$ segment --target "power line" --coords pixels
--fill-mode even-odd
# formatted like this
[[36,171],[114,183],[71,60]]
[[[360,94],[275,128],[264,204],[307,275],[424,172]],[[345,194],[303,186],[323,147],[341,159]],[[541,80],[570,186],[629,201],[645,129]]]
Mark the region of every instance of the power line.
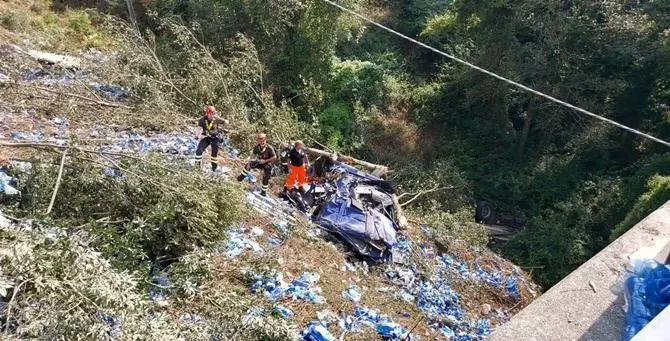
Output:
[[329,0],[322,0],[322,1],[372,24],[382,29],[425,48],[471,68],[493,77],[531,93],[545,98],[553,102],[600,120],[664,145],[670,148],[670,143],[630,127],[576,106],[556,98],[504,77],[468,62],[450,54],[444,52],[405,35],[372,20],[354,11],[340,5]]

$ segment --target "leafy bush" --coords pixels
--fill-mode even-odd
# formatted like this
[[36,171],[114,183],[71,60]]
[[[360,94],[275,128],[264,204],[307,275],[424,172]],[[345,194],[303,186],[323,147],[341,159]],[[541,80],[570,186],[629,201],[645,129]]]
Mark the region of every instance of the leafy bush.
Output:
[[321,134],[326,144],[332,148],[339,149],[344,146],[356,136],[357,130],[357,124],[355,115],[352,108],[344,101],[340,100],[331,104],[324,109],[319,118],[320,128]]
[[[104,254],[117,262],[129,261],[126,267],[132,269],[146,259],[176,258],[197,247],[208,247],[224,239],[224,229],[240,221],[244,207],[242,191],[238,185],[210,177],[200,172],[177,168],[171,172],[156,164],[137,164],[136,160],[121,163],[123,178],[104,174],[101,168],[88,165],[71,165],[64,172],[58,195],[51,216],[56,219],[85,227],[94,236],[93,244],[100,247]],[[23,197],[20,207],[26,214],[40,215],[48,205],[56,176],[56,168],[37,168],[29,175],[24,177]]]
[[670,177],[655,175],[649,179],[646,192],[638,198],[633,207],[627,214],[624,220],[618,224],[612,232],[611,239],[612,241],[622,235],[628,230],[670,199]]
[[456,239],[464,241],[470,245],[485,247],[488,242],[488,233],[484,225],[478,224],[474,222],[472,212],[468,209],[462,208],[454,212],[448,212],[433,208],[429,208],[415,211],[421,213],[421,222],[426,224],[433,228],[436,241],[444,243],[450,239]]
[[27,22],[27,17],[24,12],[13,10],[7,10],[0,13],[0,25],[10,31],[17,31],[23,29]]
[[355,102],[360,102],[364,108],[379,104],[384,94],[384,72],[381,67],[368,61],[350,60],[337,62],[332,65],[330,73],[331,90],[334,98],[341,98],[346,100],[353,104]]
[[56,28],[60,25],[60,18],[54,13],[50,11],[47,11],[42,14],[36,17],[33,21],[33,26],[39,29],[44,30]]
[[87,12],[80,10],[76,10],[78,11],[73,11],[69,12],[68,21],[68,27],[73,30],[77,34],[83,34],[85,35],[91,33],[92,24]]
[[[195,340],[212,339],[235,340],[291,340],[296,338],[296,327],[285,320],[260,316],[243,323],[242,318],[251,306],[258,304],[248,298],[210,288],[196,296],[194,301],[184,305],[174,304],[167,310],[156,305],[142,291],[142,281],[132,274],[117,270],[97,252],[87,246],[87,237],[78,233],[67,235],[64,230],[46,228],[36,224],[25,224],[19,228],[15,226],[0,226],[0,290],[6,300],[13,296],[7,337],[71,340],[97,340],[110,337],[119,340]],[[174,271],[175,276],[193,274],[190,270]],[[185,260],[188,267],[195,263]]]

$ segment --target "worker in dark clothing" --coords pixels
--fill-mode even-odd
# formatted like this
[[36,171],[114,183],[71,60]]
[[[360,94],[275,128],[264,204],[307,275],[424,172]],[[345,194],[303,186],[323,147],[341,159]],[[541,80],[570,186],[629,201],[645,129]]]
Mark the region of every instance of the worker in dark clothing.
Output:
[[279,154],[279,158],[281,166],[281,170],[286,174],[288,174],[289,170],[289,166],[288,166],[290,161],[289,157],[289,153],[292,148],[291,143],[283,143],[280,150]]
[[198,122],[198,127],[197,138],[200,140],[196,150],[196,160],[198,165],[201,165],[202,155],[205,150],[208,146],[211,146],[211,163],[212,171],[216,171],[218,164],[217,156],[218,156],[219,143],[222,137],[223,129],[220,128],[219,124],[228,125],[228,120],[216,117],[216,110],[214,106],[206,106],[204,110],[205,114]]
[[266,143],[266,135],[262,133],[257,135],[257,140],[258,144],[254,147],[252,153],[257,159],[247,162],[242,173],[237,178],[238,181],[243,181],[246,176],[250,173],[251,169],[258,169],[263,171],[262,186],[261,195],[265,196],[269,187],[269,180],[271,176],[272,163],[277,160],[277,155],[273,147]]
[[306,170],[309,165],[309,160],[303,149],[303,145],[302,141],[296,141],[293,148],[288,152],[289,160],[289,173],[284,186],[285,189],[291,189],[294,187],[300,188],[306,181]]

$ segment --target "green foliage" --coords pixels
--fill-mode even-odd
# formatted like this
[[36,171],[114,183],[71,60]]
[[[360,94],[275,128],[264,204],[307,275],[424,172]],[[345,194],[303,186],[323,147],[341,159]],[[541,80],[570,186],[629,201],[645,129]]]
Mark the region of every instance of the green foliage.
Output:
[[50,11],[46,11],[35,19],[32,24],[38,28],[38,29],[45,30],[56,27],[60,24],[60,19],[56,13]]
[[379,66],[367,61],[349,60],[334,63],[330,73],[332,97],[341,98],[351,103],[360,102],[365,109],[374,105],[378,105],[384,94],[384,74],[382,68]]
[[557,203],[551,208],[546,210],[539,216],[533,217],[515,238],[501,246],[501,251],[515,263],[527,267],[542,267],[547,270],[537,272],[533,278],[542,286],[548,288],[587,260],[609,242],[609,233],[616,222],[618,212],[622,204],[622,184],[620,180],[600,179],[596,179],[581,183],[581,189],[565,200]]
[[[11,338],[34,338],[96,340],[112,335],[112,326],[104,321],[104,314],[117,320],[120,326],[116,340],[197,340],[215,338],[230,340],[293,340],[297,334],[296,327],[284,320],[271,317],[256,317],[245,323],[240,322],[247,310],[258,303],[247,298],[209,288],[198,291],[192,299],[197,301],[206,299],[212,305],[192,304],[182,307],[176,304],[167,310],[150,301],[142,290],[144,286],[138,277],[125,271],[118,271],[99,253],[87,246],[87,237],[74,231],[60,230],[55,235],[51,229],[35,224],[31,226],[0,226],[0,289],[3,299],[9,300],[8,292],[17,293],[12,301],[11,325],[5,336]],[[172,272],[179,282],[189,275],[202,275],[200,251],[193,255],[183,257],[184,265]],[[182,316],[200,316],[200,322],[190,321]],[[176,315],[174,309],[180,309]]]
[[68,24],[69,28],[73,30],[74,33],[78,34],[82,34],[86,35],[86,34],[91,32],[91,26],[92,24],[87,12],[83,11],[72,11],[69,15],[68,20]]
[[436,240],[443,243],[452,238],[461,240],[471,245],[482,247],[486,246],[488,242],[488,233],[486,229],[483,225],[475,223],[472,218],[472,212],[464,208],[454,212],[449,212],[439,209],[435,209],[437,205],[434,201],[431,208],[416,211],[421,213],[421,221],[424,222],[434,229]]
[[111,34],[96,26],[95,22],[102,20],[102,15],[96,11],[90,10],[67,10],[60,16],[51,11],[39,11],[36,16],[31,17],[30,24],[33,30],[40,33],[46,43],[52,48],[59,50],[76,50],[82,48],[96,48],[100,49],[109,48],[113,43],[113,39]]
[[398,0],[390,1],[390,5],[393,9],[394,18],[394,22],[399,30],[411,36],[418,33],[425,22],[425,20],[439,13],[442,13],[450,8],[451,1],[443,0],[418,0],[410,2]]
[[0,13],[0,26],[1,26],[10,31],[17,31],[22,30],[27,23],[27,17],[25,13],[21,11],[13,10],[7,10]]
[[346,142],[349,142],[356,132],[356,118],[351,107],[345,102],[341,100],[333,103],[324,109],[319,118],[321,134],[327,145],[333,148],[339,148],[345,145]]
[[646,192],[640,196],[631,210],[627,214],[623,221],[616,225],[615,229],[612,231],[611,240],[614,240],[623,234],[632,227],[669,200],[670,200],[670,177],[666,176],[655,175],[649,179]]
[[211,267],[212,261],[211,255],[206,249],[198,249],[181,257],[178,262],[171,264],[168,269],[169,277],[170,277],[178,295],[183,296],[191,297],[199,293],[204,292],[204,286],[212,277]]
[[[233,0],[211,1],[202,0],[185,2],[174,0],[151,1],[148,9],[156,11],[159,18],[177,14],[190,26],[195,23],[201,30],[204,43],[216,49],[214,55],[220,57],[226,54],[219,47],[239,33],[249,37],[256,44],[263,47],[259,54],[259,59],[267,70],[267,82],[274,84],[279,88],[277,94],[292,95],[290,89],[300,85],[301,76],[321,80],[325,79],[330,60],[336,44],[340,40],[353,39],[362,26],[359,22],[343,15],[328,5],[318,1],[290,2],[278,0],[259,0],[245,1]],[[154,26],[155,22],[150,21],[145,23]],[[344,2],[349,5],[355,2]]]
[[[56,201],[51,216],[58,220],[84,226],[93,235],[92,244],[122,268],[133,269],[144,265],[147,258],[153,260],[178,257],[198,247],[210,247],[224,239],[224,229],[240,221],[244,208],[241,189],[234,184],[210,178],[197,171],[176,170],[168,172],[161,167],[148,164],[138,164],[133,161],[122,164],[124,178],[106,175],[99,167],[83,166],[74,166],[65,170],[59,190],[59,198],[68,198]],[[55,170],[37,168],[32,174],[23,176],[25,181],[20,209],[26,214],[40,215],[49,202],[55,179]]]
[[457,17],[457,13],[452,11],[448,11],[442,14],[436,15],[428,19],[425,25],[425,27],[421,33],[421,38],[426,38],[445,31],[453,30],[456,24]]

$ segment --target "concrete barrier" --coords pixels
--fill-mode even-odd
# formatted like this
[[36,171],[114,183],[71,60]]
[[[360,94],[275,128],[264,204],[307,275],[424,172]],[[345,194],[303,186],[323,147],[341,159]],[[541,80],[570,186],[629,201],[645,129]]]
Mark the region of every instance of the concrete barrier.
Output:
[[623,285],[630,258],[635,254],[643,254],[661,261],[667,261],[670,253],[670,200],[615,241],[554,286],[515,316],[510,322],[497,329],[488,340],[493,341],[528,340],[547,341],[551,340],[610,341],[620,340],[624,321],[624,302]]

